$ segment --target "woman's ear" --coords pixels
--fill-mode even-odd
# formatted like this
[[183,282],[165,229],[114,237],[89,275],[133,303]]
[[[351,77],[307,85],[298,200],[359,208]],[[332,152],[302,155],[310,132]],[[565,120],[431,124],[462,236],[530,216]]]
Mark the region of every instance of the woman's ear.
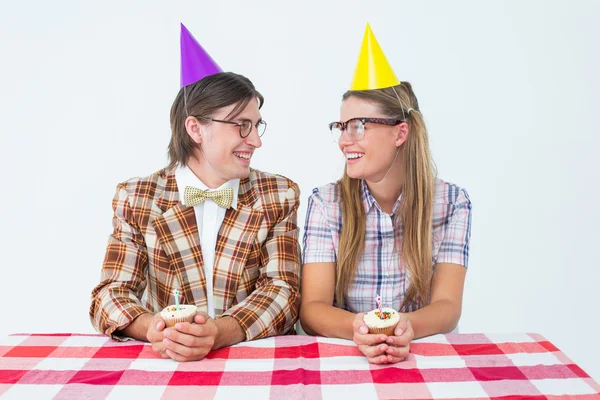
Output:
[[188,116],[185,121],[185,128],[188,134],[195,143],[200,144],[202,137],[202,126],[198,120],[192,116]]
[[395,143],[397,148],[398,147],[400,146],[407,140],[409,131],[409,126],[407,122],[401,122],[397,127],[397,133]]

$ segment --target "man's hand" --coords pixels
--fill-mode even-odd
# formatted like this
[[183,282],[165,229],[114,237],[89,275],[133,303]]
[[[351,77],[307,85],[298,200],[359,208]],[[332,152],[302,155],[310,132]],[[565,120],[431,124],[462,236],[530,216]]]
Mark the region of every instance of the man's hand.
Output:
[[164,337],[162,342],[167,356],[176,361],[195,361],[203,359],[213,348],[218,332],[218,328],[213,319],[203,312],[196,313],[193,323],[178,323],[172,328],[166,328],[163,333]]
[[387,362],[394,363],[402,361],[408,356],[410,348],[410,343],[414,338],[414,332],[411,324],[404,314],[400,314],[400,320],[395,329],[394,336],[389,336],[386,342],[389,346],[386,352],[389,357],[393,358]]
[[163,343],[164,335],[165,323],[163,319],[161,318],[160,313],[156,313],[148,326],[146,335],[147,341],[151,343],[154,351],[158,353],[164,358],[170,358],[166,353],[166,348]]
[[388,336],[384,334],[368,334],[368,328],[363,320],[365,313],[358,313],[353,323],[353,341],[357,344],[360,351],[367,357],[369,362],[375,364],[385,364],[393,361],[393,356],[389,355],[386,353],[390,346],[385,342],[388,340]]

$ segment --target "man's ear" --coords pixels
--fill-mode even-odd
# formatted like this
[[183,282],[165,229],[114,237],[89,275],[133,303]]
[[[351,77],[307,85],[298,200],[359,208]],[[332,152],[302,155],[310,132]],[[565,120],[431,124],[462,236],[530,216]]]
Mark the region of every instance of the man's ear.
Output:
[[395,143],[397,148],[398,147],[400,146],[407,140],[409,132],[409,127],[408,123],[404,122],[401,122],[397,127],[396,138]]
[[192,116],[188,116],[185,121],[185,127],[186,131],[191,138],[195,143],[200,144],[202,139],[203,126],[200,123],[196,118]]

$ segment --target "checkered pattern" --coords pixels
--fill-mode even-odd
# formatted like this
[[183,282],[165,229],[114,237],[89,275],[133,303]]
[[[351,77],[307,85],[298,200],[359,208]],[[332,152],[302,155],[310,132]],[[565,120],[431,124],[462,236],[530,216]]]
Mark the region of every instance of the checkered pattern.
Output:
[[[362,197],[366,215],[366,228],[365,249],[362,254],[354,278],[349,287],[346,308],[354,313],[370,311],[376,307],[374,300],[377,294],[381,295],[383,306],[399,310],[406,294],[408,281],[407,270],[394,247],[395,237],[402,241],[402,230],[395,236],[395,216],[383,212],[362,180]],[[467,191],[436,178],[433,210],[432,249],[432,268],[435,263],[453,263],[467,267],[471,229],[471,204]],[[334,183],[313,190],[308,202],[304,238],[303,263],[336,262],[342,225],[342,213],[338,186]],[[417,311],[418,304],[406,304],[403,312]],[[400,202],[399,198],[394,207],[394,213],[398,209]]]
[[464,399],[600,399],[600,386],[552,344],[538,334],[487,335],[481,334],[459,334],[439,335],[414,341],[408,360],[397,364],[384,366],[370,365],[352,341],[304,336],[278,336],[244,343],[211,352],[208,358],[198,362],[180,363],[160,358],[148,344],[134,341],[116,342],[99,335],[17,335],[0,338],[0,397],[22,399],[68,398],[85,399],[123,398],[166,399],[196,398],[207,399],[356,399],[390,398],[435,399],[459,398]]
[[[113,201],[114,214],[113,221],[114,231],[110,238],[102,268],[101,281],[93,291],[90,315],[93,325],[99,331],[120,340],[115,331],[123,328],[140,315],[147,312],[156,313],[172,303],[172,290],[178,287],[182,293],[181,303],[197,305],[202,310],[207,310],[206,279],[195,211],[181,203],[174,170],[163,170],[146,178],[135,178],[119,185]],[[249,177],[240,181],[237,208],[227,210],[217,238],[215,254],[213,281],[214,310],[217,317],[227,315],[236,319],[244,330],[248,340],[292,332],[298,315],[300,252],[298,241],[297,215],[299,190],[298,185],[286,178],[251,169]]]

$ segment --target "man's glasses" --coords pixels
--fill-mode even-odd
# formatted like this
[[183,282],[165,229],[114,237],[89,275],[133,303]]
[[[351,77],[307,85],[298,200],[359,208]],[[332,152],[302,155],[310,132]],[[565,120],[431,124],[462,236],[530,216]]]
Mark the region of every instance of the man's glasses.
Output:
[[344,130],[347,130],[349,136],[354,140],[358,141],[364,138],[365,123],[371,123],[392,126],[398,125],[405,121],[400,119],[378,118],[373,118],[360,117],[356,118],[352,118],[345,122],[333,122],[328,125],[335,143],[339,141],[342,135]]
[[[248,120],[243,120],[239,122],[220,120],[208,117],[198,116],[193,116],[200,119],[209,120],[215,122],[224,123],[234,125],[239,127],[239,133],[240,137],[245,138],[249,136],[252,130],[252,121]],[[265,120],[259,120],[255,126],[259,137],[263,136],[266,130],[267,124]]]

